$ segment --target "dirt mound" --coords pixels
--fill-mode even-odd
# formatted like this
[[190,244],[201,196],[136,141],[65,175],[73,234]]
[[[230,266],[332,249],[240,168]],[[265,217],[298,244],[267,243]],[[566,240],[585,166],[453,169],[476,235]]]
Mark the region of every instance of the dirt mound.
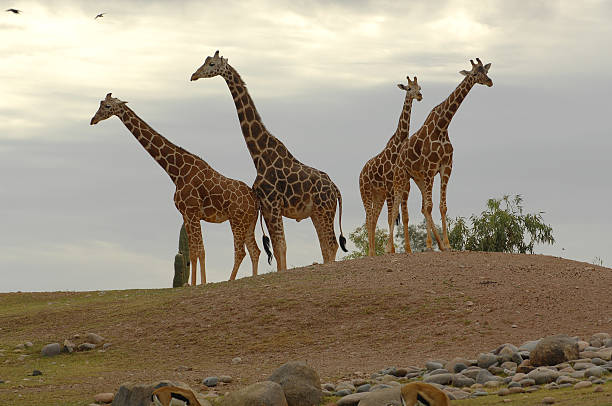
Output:
[[[423,365],[426,360],[459,356],[472,357],[506,342],[518,345],[526,341],[557,333],[588,337],[595,332],[612,330],[612,294],[612,269],[549,256],[467,252],[399,254],[317,265],[193,288],[105,292],[0,294],[0,308],[9,309],[0,318],[7,345],[25,340],[60,341],[77,333],[96,332],[112,343],[107,358],[109,373],[103,377],[105,388],[129,380],[176,379],[192,383],[212,374],[229,374],[236,378],[233,385],[242,386],[268,376],[279,365],[290,360],[305,360],[325,379],[337,378],[355,371],[371,372],[389,366]],[[83,383],[79,390],[93,391],[101,382]],[[233,357],[241,357],[242,363],[231,363]],[[10,306],[24,300],[23,307]]]

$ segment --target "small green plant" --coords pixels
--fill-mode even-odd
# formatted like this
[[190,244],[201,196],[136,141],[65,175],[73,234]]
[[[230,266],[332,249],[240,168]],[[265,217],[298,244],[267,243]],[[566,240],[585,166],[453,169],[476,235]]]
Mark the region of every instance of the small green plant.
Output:
[[174,270],[173,287],[181,287],[188,283],[189,279],[190,262],[189,255],[189,251],[188,238],[184,224],[180,228],[178,253],[175,255],[174,266]]
[[524,214],[521,194],[513,197],[506,195],[499,199],[492,198],[487,201],[487,209],[479,215],[470,216],[471,227],[467,225],[467,220],[461,216],[454,219],[449,219],[449,241],[452,248],[457,250],[486,251],[517,253],[533,253],[535,244],[551,244],[555,242],[552,232],[552,227],[544,223],[542,216],[543,212]]
[[[353,259],[367,256],[368,254],[369,243],[367,230],[364,223],[364,225],[357,227],[354,231],[349,234],[349,238],[353,243],[356,249],[342,259]],[[376,255],[383,255],[385,252],[385,247],[388,236],[388,232],[382,229],[377,227],[375,233],[375,247]]]

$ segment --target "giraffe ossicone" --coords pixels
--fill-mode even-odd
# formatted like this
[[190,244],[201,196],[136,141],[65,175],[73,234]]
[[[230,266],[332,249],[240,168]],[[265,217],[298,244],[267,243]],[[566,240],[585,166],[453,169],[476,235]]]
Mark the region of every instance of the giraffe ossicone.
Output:
[[271,238],[272,246],[277,263],[277,270],[286,270],[286,244],[282,217],[300,220],[311,217],[316,230],[325,264],[334,261],[338,248],[334,228],[334,221],[337,201],[339,206],[340,245],[345,252],[345,239],[342,233],[341,219],[342,213],[342,201],[340,191],[326,173],[301,163],[292,155],[282,142],[268,132],[257,111],[244,82],[236,70],[217,52],[212,56],[208,56],[201,67],[192,74],[191,81],[219,76],[224,77],[234,101],[242,132],[257,173],[253,188],[260,200],[261,210]]
[[[452,171],[453,153],[453,148],[448,135],[448,128],[454,115],[474,84],[480,84],[491,87],[494,82],[487,76],[491,63],[483,65],[478,57],[475,62],[470,60],[472,67],[470,71],[463,70],[459,72],[464,78],[452,93],[441,103],[433,108],[420,128],[403,143],[393,169],[394,175],[393,186],[394,194],[392,216],[398,216],[400,200],[409,192],[411,178],[421,191],[422,199],[421,213],[425,216],[427,227],[427,236],[426,245],[428,250],[432,249],[432,232],[441,251],[451,249],[448,237],[446,215],[447,211],[446,198],[447,185]],[[443,235],[441,239],[434,225],[431,213],[433,205],[432,194],[434,179],[439,173],[441,181],[440,194],[440,210]],[[405,241],[410,239],[405,227]],[[390,223],[390,233],[393,234],[393,224]],[[392,251],[387,245],[387,252]]]
[[[406,92],[403,106],[396,131],[388,141],[384,149],[378,154],[366,162],[359,175],[359,183],[361,198],[366,214],[366,228],[368,235],[368,256],[375,256],[375,235],[377,222],[383,205],[387,202],[387,208],[389,228],[391,230],[391,223],[397,218],[392,216],[393,200],[393,168],[402,144],[409,135],[411,112],[413,100],[422,100],[421,88],[416,77],[412,81],[407,75],[408,85],[398,84],[398,87]],[[404,225],[404,232],[407,233],[408,222],[407,211],[407,193],[401,197],[402,210]],[[391,232],[387,242],[390,252],[394,252],[393,234]]]
[[166,172],[176,186],[174,197],[175,206],[182,215],[188,236],[190,256],[192,285],[196,285],[196,273],[198,260],[200,264],[201,284],[206,283],[205,264],[205,253],[202,236],[200,220],[215,223],[219,223],[229,220],[234,239],[234,263],[230,279],[235,279],[239,267],[245,255],[245,244],[251,257],[253,275],[257,275],[260,251],[256,243],[254,232],[258,217],[259,203],[252,189],[243,182],[225,177],[216,171],[201,158],[174,144],[158,133],[131,110],[126,103],[108,93],[90,122],[91,126],[116,115],[153,158]]

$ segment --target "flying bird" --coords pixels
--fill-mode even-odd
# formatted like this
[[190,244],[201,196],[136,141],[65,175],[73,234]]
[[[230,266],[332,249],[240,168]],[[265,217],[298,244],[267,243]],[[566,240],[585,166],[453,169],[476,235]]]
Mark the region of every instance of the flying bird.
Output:
[[99,13],[101,14],[97,14],[94,19],[100,18],[104,16],[104,14],[107,14],[105,13]]
[[20,14],[21,12],[22,11],[17,9],[11,8],[10,8],[5,10],[7,12],[11,12],[15,14]]

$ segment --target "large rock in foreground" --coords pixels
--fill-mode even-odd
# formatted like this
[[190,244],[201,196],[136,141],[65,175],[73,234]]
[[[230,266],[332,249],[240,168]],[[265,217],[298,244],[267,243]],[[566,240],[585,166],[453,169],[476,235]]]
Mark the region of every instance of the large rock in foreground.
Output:
[[[182,382],[161,381],[149,385],[143,384],[126,383],[121,386],[115,396],[111,405],[114,406],[151,406],[151,400],[152,392],[157,389],[164,386],[176,386],[191,390],[191,388],[186,384]],[[194,391],[194,394],[202,406],[211,406],[210,403],[199,394]]]
[[383,389],[375,392],[371,392],[368,396],[363,399],[359,401],[358,406],[378,406],[382,405],[391,406],[402,406],[401,397],[401,390],[400,386],[396,386],[398,387]]
[[220,402],[220,406],[287,406],[287,402],[282,388],[278,383],[270,381],[265,381],[253,384],[238,391],[233,392],[227,396]]
[[542,366],[551,366],[579,358],[579,348],[576,340],[566,335],[553,335],[545,338],[541,340],[530,354],[530,364],[535,367]]
[[316,371],[303,362],[299,361],[295,361],[284,364],[272,373],[268,380],[277,383],[282,387],[288,406],[305,406],[320,405],[322,398],[322,393],[319,376]]

